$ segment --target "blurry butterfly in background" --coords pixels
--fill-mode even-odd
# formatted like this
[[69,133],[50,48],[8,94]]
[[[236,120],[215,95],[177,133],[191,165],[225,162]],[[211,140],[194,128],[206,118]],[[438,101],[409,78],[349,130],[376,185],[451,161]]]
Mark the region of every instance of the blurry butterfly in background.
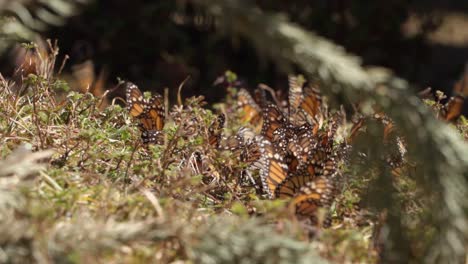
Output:
[[250,140],[245,143],[245,146],[242,150],[240,154],[240,161],[249,164],[254,164],[258,161],[260,160],[262,154],[258,142],[255,140]]
[[301,188],[311,181],[318,177],[322,177],[333,178],[337,172],[337,164],[334,155],[331,150],[325,148],[319,144],[315,144],[305,147],[309,151],[298,156],[297,157],[295,169],[290,162],[287,162],[288,168],[288,176],[280,185],[276,190],[276,197],[282,198],[287,197],[291,197],[298,193]]
[[96,68],[92,60],[87,60],[79,64],[72,65],[72,74],[76,82],[76,87],[80,92],[84,93],[89,92],[93,94],[94,96],[99,97],[103,96],[105,92],[105,85],[107,77],[107,72],[105,68],[101,70],[96,77]]
[[257,103],[254,100],[250,94],[247,90],[242,88],[243,89],[240,89],[237,95],[237,103],[238,107],[242,112],[242,116],[241,120],[244,124],[248,122],[255,126],[257,126],[261,125],[262,117],[261,113],[262,113],[261,109]]
[[290,76],[288,77],[289,87],[289,92],[288,96],[289,106],[289,115],[294,119],[295,116],[300,109],[299,108],[303,100],[303,86],[305,82],[305,79],[301,76],[295,77],[297,76]]
[[317,116],[323,114],[321,113],[322,101],[322,97],[320,91],[316,88],[311,86],[308,86],[304,87],[304,97],[302,102],[301,103],[300,107],[315,120],[316,120]]
[[296,77],[291,75],[289,78],[289,115],[290,121],[293,125],[298,126],[308,123],[315,125],[313,128],[314,134],[318,131],[320,124],[320,120],[323,119],[322,104],[322,97],[320,91],[316,88],[309,85],[304,87],[305,79],[300,76]]
[[334,196],[334,188],[333,181],[326,177],[318,177],[313,180],[307,183],[300,190],[293,198],[291,202],[291,205],[294,209],[296,216],[301,220],[306,219],[310,219],[315,224],[317,224],[318,218],[318,212],[320,208],[327,208],[332,204]]
[[220,144],[220,148],[223,150],[236,151],[242,149],[244,146],[244,140],[238,135],[233,135],[226,138],[222,138]]
[[139,126],[142,132],[141,138],[145,144],[151,143],[160,144],[164,144],[164,136],[162,130],[164,126],[165,118],[165,111],[162,96],[156,93],[154,96],[149,99],[145,99],[142,93],[136,85],[130,82],[125,83],[126,89],[126,96],[127,106],[130,116],[139,120]]

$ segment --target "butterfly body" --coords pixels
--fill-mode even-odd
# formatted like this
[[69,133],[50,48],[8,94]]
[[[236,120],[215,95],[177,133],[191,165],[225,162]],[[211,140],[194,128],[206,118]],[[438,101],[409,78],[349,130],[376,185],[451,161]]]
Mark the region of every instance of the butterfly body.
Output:
[[215,149],[219,147],[222,135],[222,131],[224,127],[225,121],[225,115],[220,113],[212,123],[209,128],[208,131],[209,136],[208,137],[208,141],[210,145],[215,147]]
[[286,132],[286,119],[281,111],[278,106],[272,104],[268,104],[263,110],[263,123],[261,133],[268,141],[274,142],[278,139],[281,133],[276,131],[283,128],[283,133]]

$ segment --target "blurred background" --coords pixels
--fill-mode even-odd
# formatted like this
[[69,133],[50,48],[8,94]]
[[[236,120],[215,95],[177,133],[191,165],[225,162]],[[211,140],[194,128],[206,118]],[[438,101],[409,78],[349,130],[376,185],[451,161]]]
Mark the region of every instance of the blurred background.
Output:
[[[89,0],[5,0],[0,2],[2,17],[1,71],[5,76],[13,75],[21,54],[15,42],[28,42],[43,39],[57,39],[60,50],[60,57],[69,56],[64,73],[74,75],[76,79],[98,79],[107,90],[117,85],[117,77],[135,82],[144,90],[160,91],[167,86],[172,92],[189,75],[189,80],[184,89],[185,96],[204,94],[210,102],[224,97],[224,90],[213,86],[213,81],[227,70],[235,71],[251,89],[261,81],[277,89],[286,89],[288,73],[266,58],[246,40],[229,34],[217,25],[217,21],[199,9],[190,0],[164,1],[136,0],[93,1]],[[324,0],[320,1],[299,0],[295,1],[268,0],[254,1],[262,11],[282,14],[303,27],[329,39],[361,57],[364,64],[388,67],[398,75],[412,82],[418,91],[430,87],[450,93],[455,82],[460,78],[468,58],[468,0],[438,1],[407,0],[377,1]],[[116,89],[111,95],[122,95],[122,91]]]

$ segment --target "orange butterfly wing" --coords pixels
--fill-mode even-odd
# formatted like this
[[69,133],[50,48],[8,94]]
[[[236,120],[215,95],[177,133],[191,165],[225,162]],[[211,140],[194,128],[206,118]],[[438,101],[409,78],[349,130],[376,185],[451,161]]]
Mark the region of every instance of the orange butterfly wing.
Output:
[[303,88],[304,80],[297,78],[299,77],[293,76],[289,76],[288,80],[289,84],[289,100],[290,116],[294,117],[294,116],[299,109],[299,108],[302,103],[304,97],[303,94]]
[[317,117],[322,115],[322,99],[321,94],[319,90],[310,86],[303,87],[305,80],[302,78],[293,76],[289,76],[289,109],[290,119],[291,123],[297,126],[300,126],[311,122],[315,123],[314,130],[314,134],[318,131]]
[[274,146],[267,140],[262,140],[260,144],[261,159],[260,172],[260,177],[261,177],[264,190],[265,190],[270,198],[274,198],[275,196],[276,190],[281,183],[286,179],[287,175],[287,166],[284,161],[281,155],[278,154]]
[[261,132],[262,136],[263,136],[270,141],[275,141],[276,137],[274,132],[285,125],[285,119],[282,112],[281,111],[276,105],[270,104],[271,105],[267,105],[263,111],[263,123]]
[[144,99],[143,95],[137,86],[132,83],[128,82],[126,84],[126,96],[127,108],[131,116],[135,118],[139,116],[144,112],[146,103]]
[[315,119],[317,115],[321,114],[321,110],[322,102],[321,94],[319,90],[310,86],[308,86],[303,88],[304,97],[302,102],[299,106],[313,119]]
[[162,130],[164,126],[165,118],[165,110],[162,96],[158,94],[155,94],[150,100],[145,111],[146,115],[146,118],[150,120],[146,121],[148,122],[147,130]]
[[334,186],[332,180],[326,177],[318,177],[304,186],[303,186],[297,195],[292,199],[291,204],[295,210],[296,215],[300,218],[307,218],[312,219],[316,221],[317,215],[316,216],[318,208],[326,207],[330,206],[332,202],[334,190]]
[[309,182],[314,179],[314,175],[304,171],[297,171],[296,173],[292,174],[289,175],[280,185],[276,190],[276,192],[275,196],[279,198],[284,198],[293,197],[299,192],[301,188],[307,184]]
[[248,91],[244,89],[240,89],[237,96],[237,100],[238,106],[242,111],[243,115],[241,119],[242,122],[248,122],[254,125],[257,125],[260,121],[261,123],[261,111],[260,107],[256,104],[254,100]]
[[219,146],[222,134],[222,130],[224,126],[225,122],[225,116],[224,114],[220,114],[212,123],[209,128],[209,138],[208,140],[209,144],[217,148]]

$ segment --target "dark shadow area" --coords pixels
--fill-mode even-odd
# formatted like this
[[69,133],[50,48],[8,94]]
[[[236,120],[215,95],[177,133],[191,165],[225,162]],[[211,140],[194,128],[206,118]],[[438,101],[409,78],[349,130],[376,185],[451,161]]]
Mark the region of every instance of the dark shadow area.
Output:
[[[218,75],[229,69],[237,73],[251,88],[260,82],[267,83],[277,89],[286,89],[286,73],[279,70],[272,62],[264,60],[249,42],[218,29],[214,20],[193,7],[189,1],[155,1],[140,0],[134,1],[116,0],[111,2],[98,1],[85,7],[81,14],[69,19],[65,26],[53,28],[43,35],[48,38],[58,39],[62,55],[67,54],[71,57],[68,67],[90,58],[98,70],[108,69],[108,87],[115,86],[117,77],[135,82],[145,90],[155,90],[161,92],[164,87],[170,87],[172,99],[178,86],[187,76],[191,76],[183,91],[185,96],[204,94],[210,102],[218,100],[224,95],[224,90],[211,85]],[[450,1],[442,3],[438,1],[394,1],[361,3],[356,1],[337,0],[331,1],[297,1],[293,3],[281,1],[258,1],[257,3],[265,11],[284,13],[293,21],[343,46],[349,51],[361,56],[364,64],[388,67],[397,74],[413,83],[418,91],[428,86],[450,93],[454,82],[459,79],[468,58],[468,46],[455,46],[432,43],[426,37],[438,28],[441,20],[440,12],[463,12],[468,10],[465,1]],[[421,17],[421,31],[411,36],[405,36],[401,29],[413,13]],[[114,95],[123,95],[118,89]]]

